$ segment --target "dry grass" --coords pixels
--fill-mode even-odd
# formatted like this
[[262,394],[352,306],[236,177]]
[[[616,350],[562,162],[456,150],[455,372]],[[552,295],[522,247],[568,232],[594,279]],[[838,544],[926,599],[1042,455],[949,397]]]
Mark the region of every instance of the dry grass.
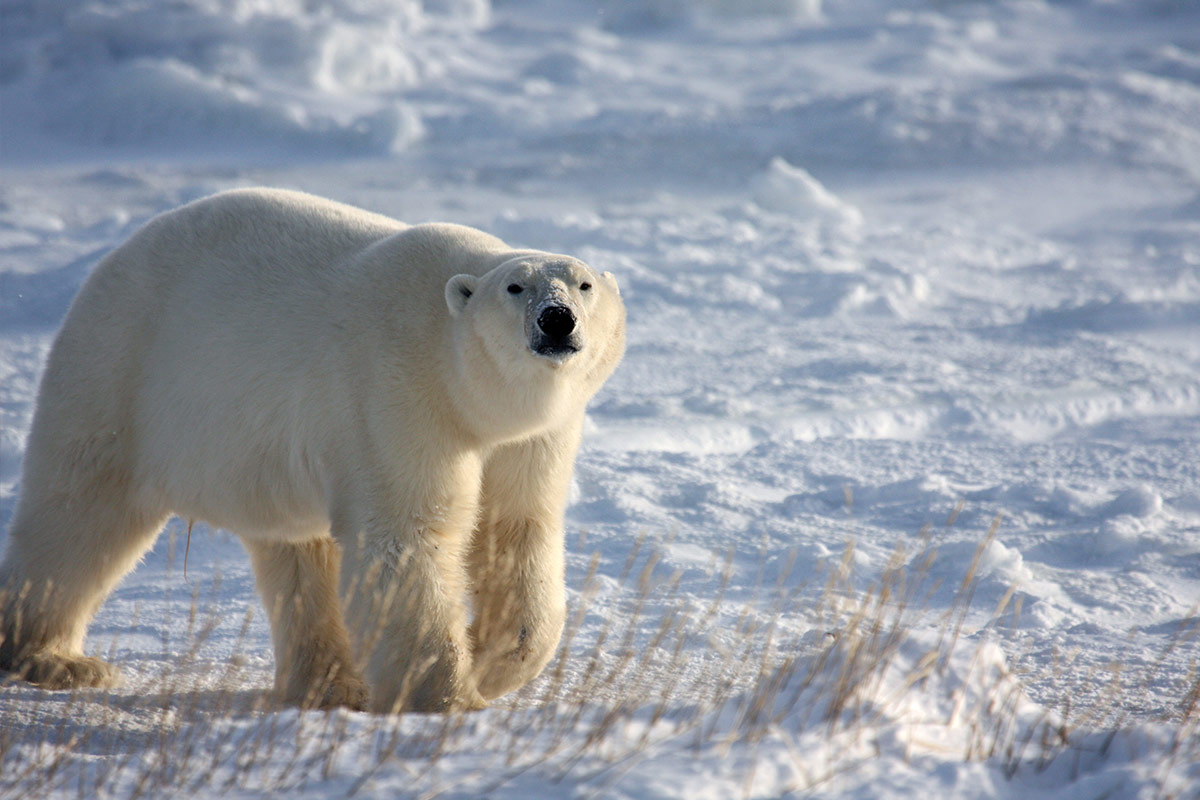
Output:
[[[277,707],[264,691],[264,670],[248,670],[238,656],[218,666],[200,660],[219,619],[196,597],[189,617],[188,650],[179,656],[164,651],[163,669],[136,676],[125,691],[61,693],[10,683],[0,687],[0,797],[143,797],[311,792],[328,798],[377,792],[426,797],[460,791],[479,796],[534,775],[547,784],[561,782],[601,794],[650,754],[712,759],[743,753],[744,792],[753,794],[757,747],[784,746],[794,752],[794,791],[815,790],[889,747],[889,737],[901,736],[904,755],[924,752],[962,761],[989,760],[1010,777],[1027,770],[1068,769],[1104,758],[1125,727],[1119,681],[1099,705],[1038,709],[1026,700],[1022,682],[1076,680],[1061,663],[1018,679],[996,659],[990,632],[965,629],[977,582],[974,563],[957,591],[955,604],[939,616],[927,611],[931,555],[914,559],[899,549],[873,586],[857,591],[849,580],[854,546],[805,585],[796,585],[786,564],[774,581],[733,588],[733,554],[715,570],[710,586],[684,592],[680,573],[666,574],[656,553],[640,543],[633,548],[617,580],[600,574],[597,556],[575,601],[558,656],[535,683],[485,712],[439,716],[306,712]],[[1159,743],[1164,797],[1170,794],[1165,777],[1178,764],[1200,759],[1200,682],[1193,664]],[[1012,616],[1011,591],[988,616],[997,622]],[[1182,630],[1167,650],[1191,645],[1197,636],[1195,629]],[[977,551],[976,565],[995,532],[995,525]],[[813,757],[821,749],[839,756]]]

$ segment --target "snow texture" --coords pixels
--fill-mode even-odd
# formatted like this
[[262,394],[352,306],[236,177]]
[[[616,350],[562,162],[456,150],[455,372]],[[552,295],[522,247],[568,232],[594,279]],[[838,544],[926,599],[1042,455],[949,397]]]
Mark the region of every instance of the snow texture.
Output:
[[222,188],[263,184],[303,189],[411,221],[444,220],[476,225],[519,246],[572,253],[618,275],[629,314],[629,354],[591,409],[568,516],[568,586],[575,626],[559,663],[533,685],[485,712],[454,718],[303,712],[272,706],[270,638],[245,556],[231,535],[196,523],[183,570],[187,521],[173,520],[154,550],[99,611],[88,648],[120,664],[126,687],[77,697],[0,683],[0,796],[132,796],[160,785],[179,795],[700,798],[1200,797],[1197,679],[1200,585],[1200,5],[1182,0],[900,0],[491,0],[1,0],[0,26],[0,528],[11,518],[39,374],[57,326],[88,270],[151,215]]

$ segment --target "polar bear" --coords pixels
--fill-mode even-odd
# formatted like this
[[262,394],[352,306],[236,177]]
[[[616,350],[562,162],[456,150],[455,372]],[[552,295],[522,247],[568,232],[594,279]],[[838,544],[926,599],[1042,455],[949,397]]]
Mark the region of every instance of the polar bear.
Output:
[[526,683],[541,671],[557,647],[565,617],[563,515],[586,406],[623,356],[625,312],[615,279],[571,257],[511,248],[490,234],[452,224],[409,225],[302,193],[254,188],[221,193],[156,217],[100,263],[72,305],[47,361],[24,460],[21,491],[0,570],[0,668],[49,687],[111,686],[116,670],[81,651],[86,627],[103,599],[149,548],[171,513],[234,531],[248,551],[272,630],[278,694],[300,706],[347,706],[381,711],[473,709]]

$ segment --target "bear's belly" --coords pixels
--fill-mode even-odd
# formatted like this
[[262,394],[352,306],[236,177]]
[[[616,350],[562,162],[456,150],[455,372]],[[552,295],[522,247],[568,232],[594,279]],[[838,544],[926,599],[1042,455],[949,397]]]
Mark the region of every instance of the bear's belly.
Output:
[[230,531],[245,539],[298,542],[329,536],[330,518],[323,504],[312,498],[301,497],[291,490],[280,491],[280,487],[259,485],[255,482],[244,482],[238,487],[209,483],[198,490],[166,491],[164,498],[173,513],[186,519],[202,521],[212,526]]
[[143,453],[140,484],[155,495],[154,504],[187,519],[200,520],[250,539],[301,541],[328,535],[330,520],[325,483],[318,465],[304,456],[303,449],[268,444],[260,440],[251,446],[214,433],[205,440],[184,441],[172,448]]
[[254,541],[301,542],[327,538],[330,534],[330,520],[321,517],[301,518],[297,517],[283,521],[253,520],[233,518],[222,521],[204,519],[211,526],[231,531],[241,538]]

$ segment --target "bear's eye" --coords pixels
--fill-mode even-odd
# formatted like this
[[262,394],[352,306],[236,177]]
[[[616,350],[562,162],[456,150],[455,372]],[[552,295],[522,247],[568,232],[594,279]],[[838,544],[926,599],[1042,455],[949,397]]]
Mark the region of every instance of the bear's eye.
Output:
[[523,287],[518,284],[514,283],[507,286],[508,293],[513,294],[519,294],[523,291]]
[[580,291],[589,291],[592,287],[589,282],[583,282],[580,286]]

